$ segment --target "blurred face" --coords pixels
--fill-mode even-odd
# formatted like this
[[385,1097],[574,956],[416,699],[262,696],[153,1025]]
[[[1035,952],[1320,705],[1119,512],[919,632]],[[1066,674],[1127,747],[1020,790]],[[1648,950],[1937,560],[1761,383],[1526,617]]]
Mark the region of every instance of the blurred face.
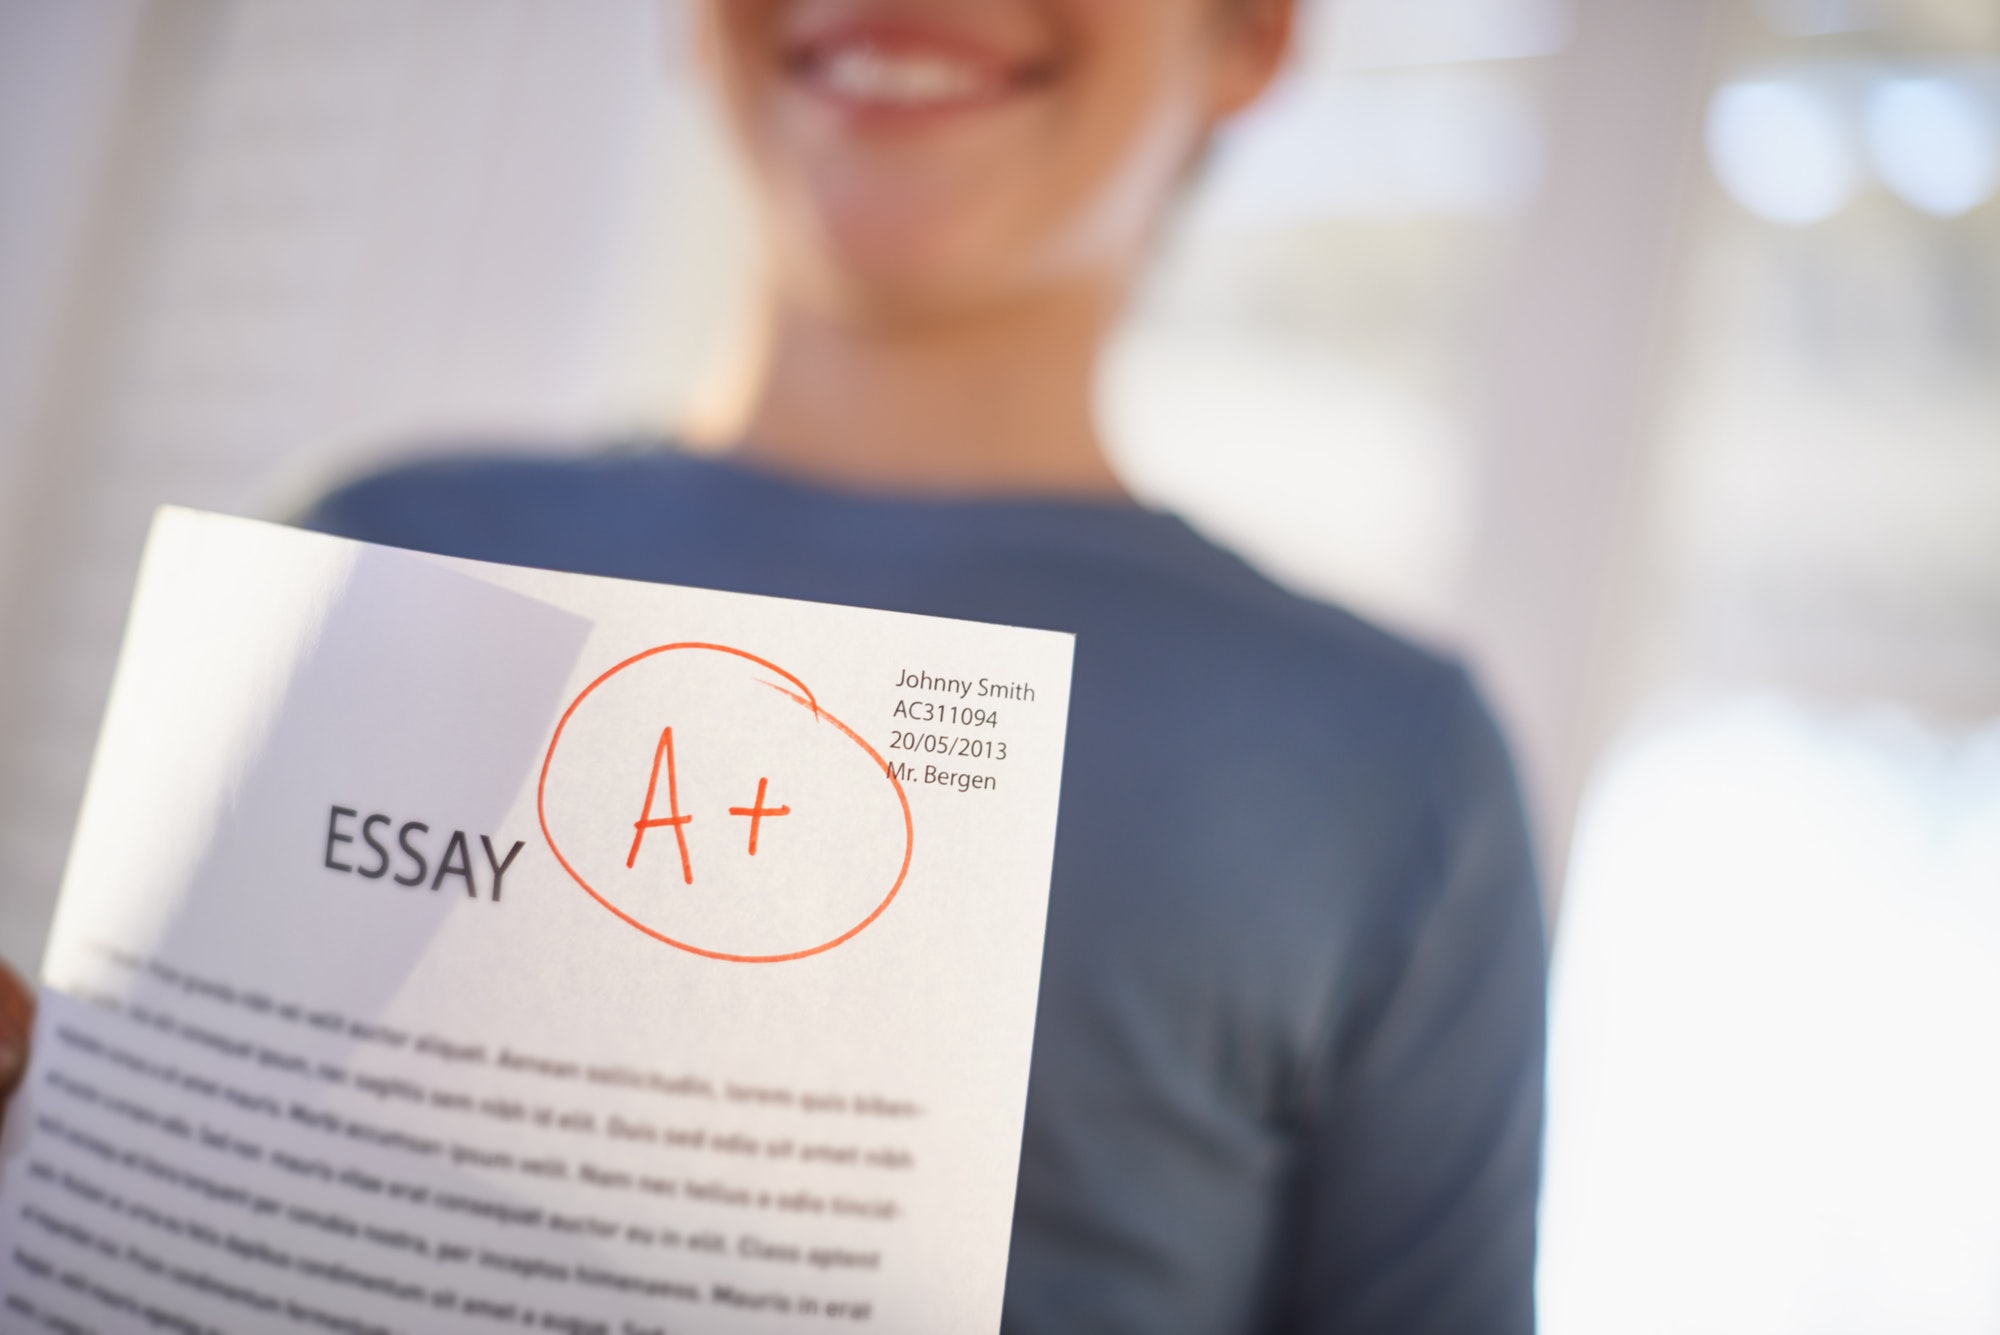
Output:
[[1258,93],[1283,53],[1289,0],[704,0],[703,41],[709,63],[763,196],[779,284],[788,297],[849,314],[941,313],[1082,280],[1122,282],[1211,126]]

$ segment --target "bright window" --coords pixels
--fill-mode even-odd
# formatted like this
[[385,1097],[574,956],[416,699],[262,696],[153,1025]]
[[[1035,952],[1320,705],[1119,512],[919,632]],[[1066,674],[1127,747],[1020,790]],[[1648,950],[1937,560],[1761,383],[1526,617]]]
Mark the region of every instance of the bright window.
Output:
[[1546,1335],[1989,1335],[2000,1328],[2000,726],[1949,741],[1898,714],[1828,717],[1768,698],[1713,706],[1642,732],[1606,763],[1582,811],[1555,972],[1541,1292]]

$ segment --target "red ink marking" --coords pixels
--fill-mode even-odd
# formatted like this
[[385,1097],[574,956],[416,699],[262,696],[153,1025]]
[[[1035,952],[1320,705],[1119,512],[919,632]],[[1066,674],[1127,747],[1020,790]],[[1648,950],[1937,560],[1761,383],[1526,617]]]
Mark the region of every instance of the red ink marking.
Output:
[[[893,768],[864,737],[822,708],[805,682],[768,660],[736,647],[704,642],[676,642],[641,651],[608,668],[591,681],[565,709],[545,751],[537,785],[537,816],[546,846],[573,882],[608,912],[638,932],[681,951],[714,960],[752,964],[773,964],[805,959],[834,949],[859,935],[886,912],[902,890],[911,870],[914,848],[914,824],[909,800]],[[550,826],[548,791],[552,769],[568,724],[593,693],[618,674],[658,656],[677,652],[700,652],[735,657],[772,672],[789,684],[763,683],[809,712],[815,721],[831,727],[861,750],[886,780],[898,806],[903,832],[902,855],[884,897],[858,922],[831,939],[801,949],[769,953],[724,952],[671,936],[634,918],[596,889],[563,851]]]
[[763,805],[767,789],[767,778],[760,777],[756,796],[751,807],[732,807],[728,809],[730,815],[750,817],[748,844],[748,853],[751,857],[756,855],[761,820],[766,816],[777,817],[791,814],[788,804],[770,809]]
[[[640,818],[634,822],[635,834],[626,863],[628,870],[634,866],[645,834],[652,829],[664,826],[672,827],[676,837],[685,884],[693,884],[690,855],[683,827],[694,818],[681,813],[678,807],[676,774],[671,726],[664,728],[657,745]],[[663,755],[666,762],[668,782],[670,816],[654,819],[652,812]]]

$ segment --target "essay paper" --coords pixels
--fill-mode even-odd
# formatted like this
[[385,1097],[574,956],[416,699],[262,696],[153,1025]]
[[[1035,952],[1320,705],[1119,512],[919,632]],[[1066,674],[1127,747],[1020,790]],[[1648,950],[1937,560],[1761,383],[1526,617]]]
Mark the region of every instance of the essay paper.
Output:
[[150,542],[48,953],[31,1072],[8,1120],[0,1180],[0,1330],[123,1332],[982,1332],[997,1329],[1021,1132],[1067,709],[1071,640],[1053,633],[526,570],[384,549],[242,520],[166,509]]

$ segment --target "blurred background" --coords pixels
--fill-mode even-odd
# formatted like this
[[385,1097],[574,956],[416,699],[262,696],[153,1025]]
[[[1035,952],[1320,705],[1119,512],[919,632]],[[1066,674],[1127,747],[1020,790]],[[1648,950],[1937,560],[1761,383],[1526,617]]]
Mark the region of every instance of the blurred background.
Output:
[[[2000,4],[1993,0],[1308,0],[1301,49],[1278,93],[1225,135],[1162,253],[1102,385],[1103,412],[1129,482],[1298,588],[1343,602],[1472,660],[1515,739],[1544,853],[1556,950],[1542,1296],[1552,1334],[1991,1335],[2000,1331],[2000,204]],[[741,317],[753,250],[730,166],[691,74],[675,0],[0,0],[0,954],[29,970],[39,957],[150,511],[164,501],[281,518],[322,486],[414,448],[587,449],[616,438],[665,437]]]

